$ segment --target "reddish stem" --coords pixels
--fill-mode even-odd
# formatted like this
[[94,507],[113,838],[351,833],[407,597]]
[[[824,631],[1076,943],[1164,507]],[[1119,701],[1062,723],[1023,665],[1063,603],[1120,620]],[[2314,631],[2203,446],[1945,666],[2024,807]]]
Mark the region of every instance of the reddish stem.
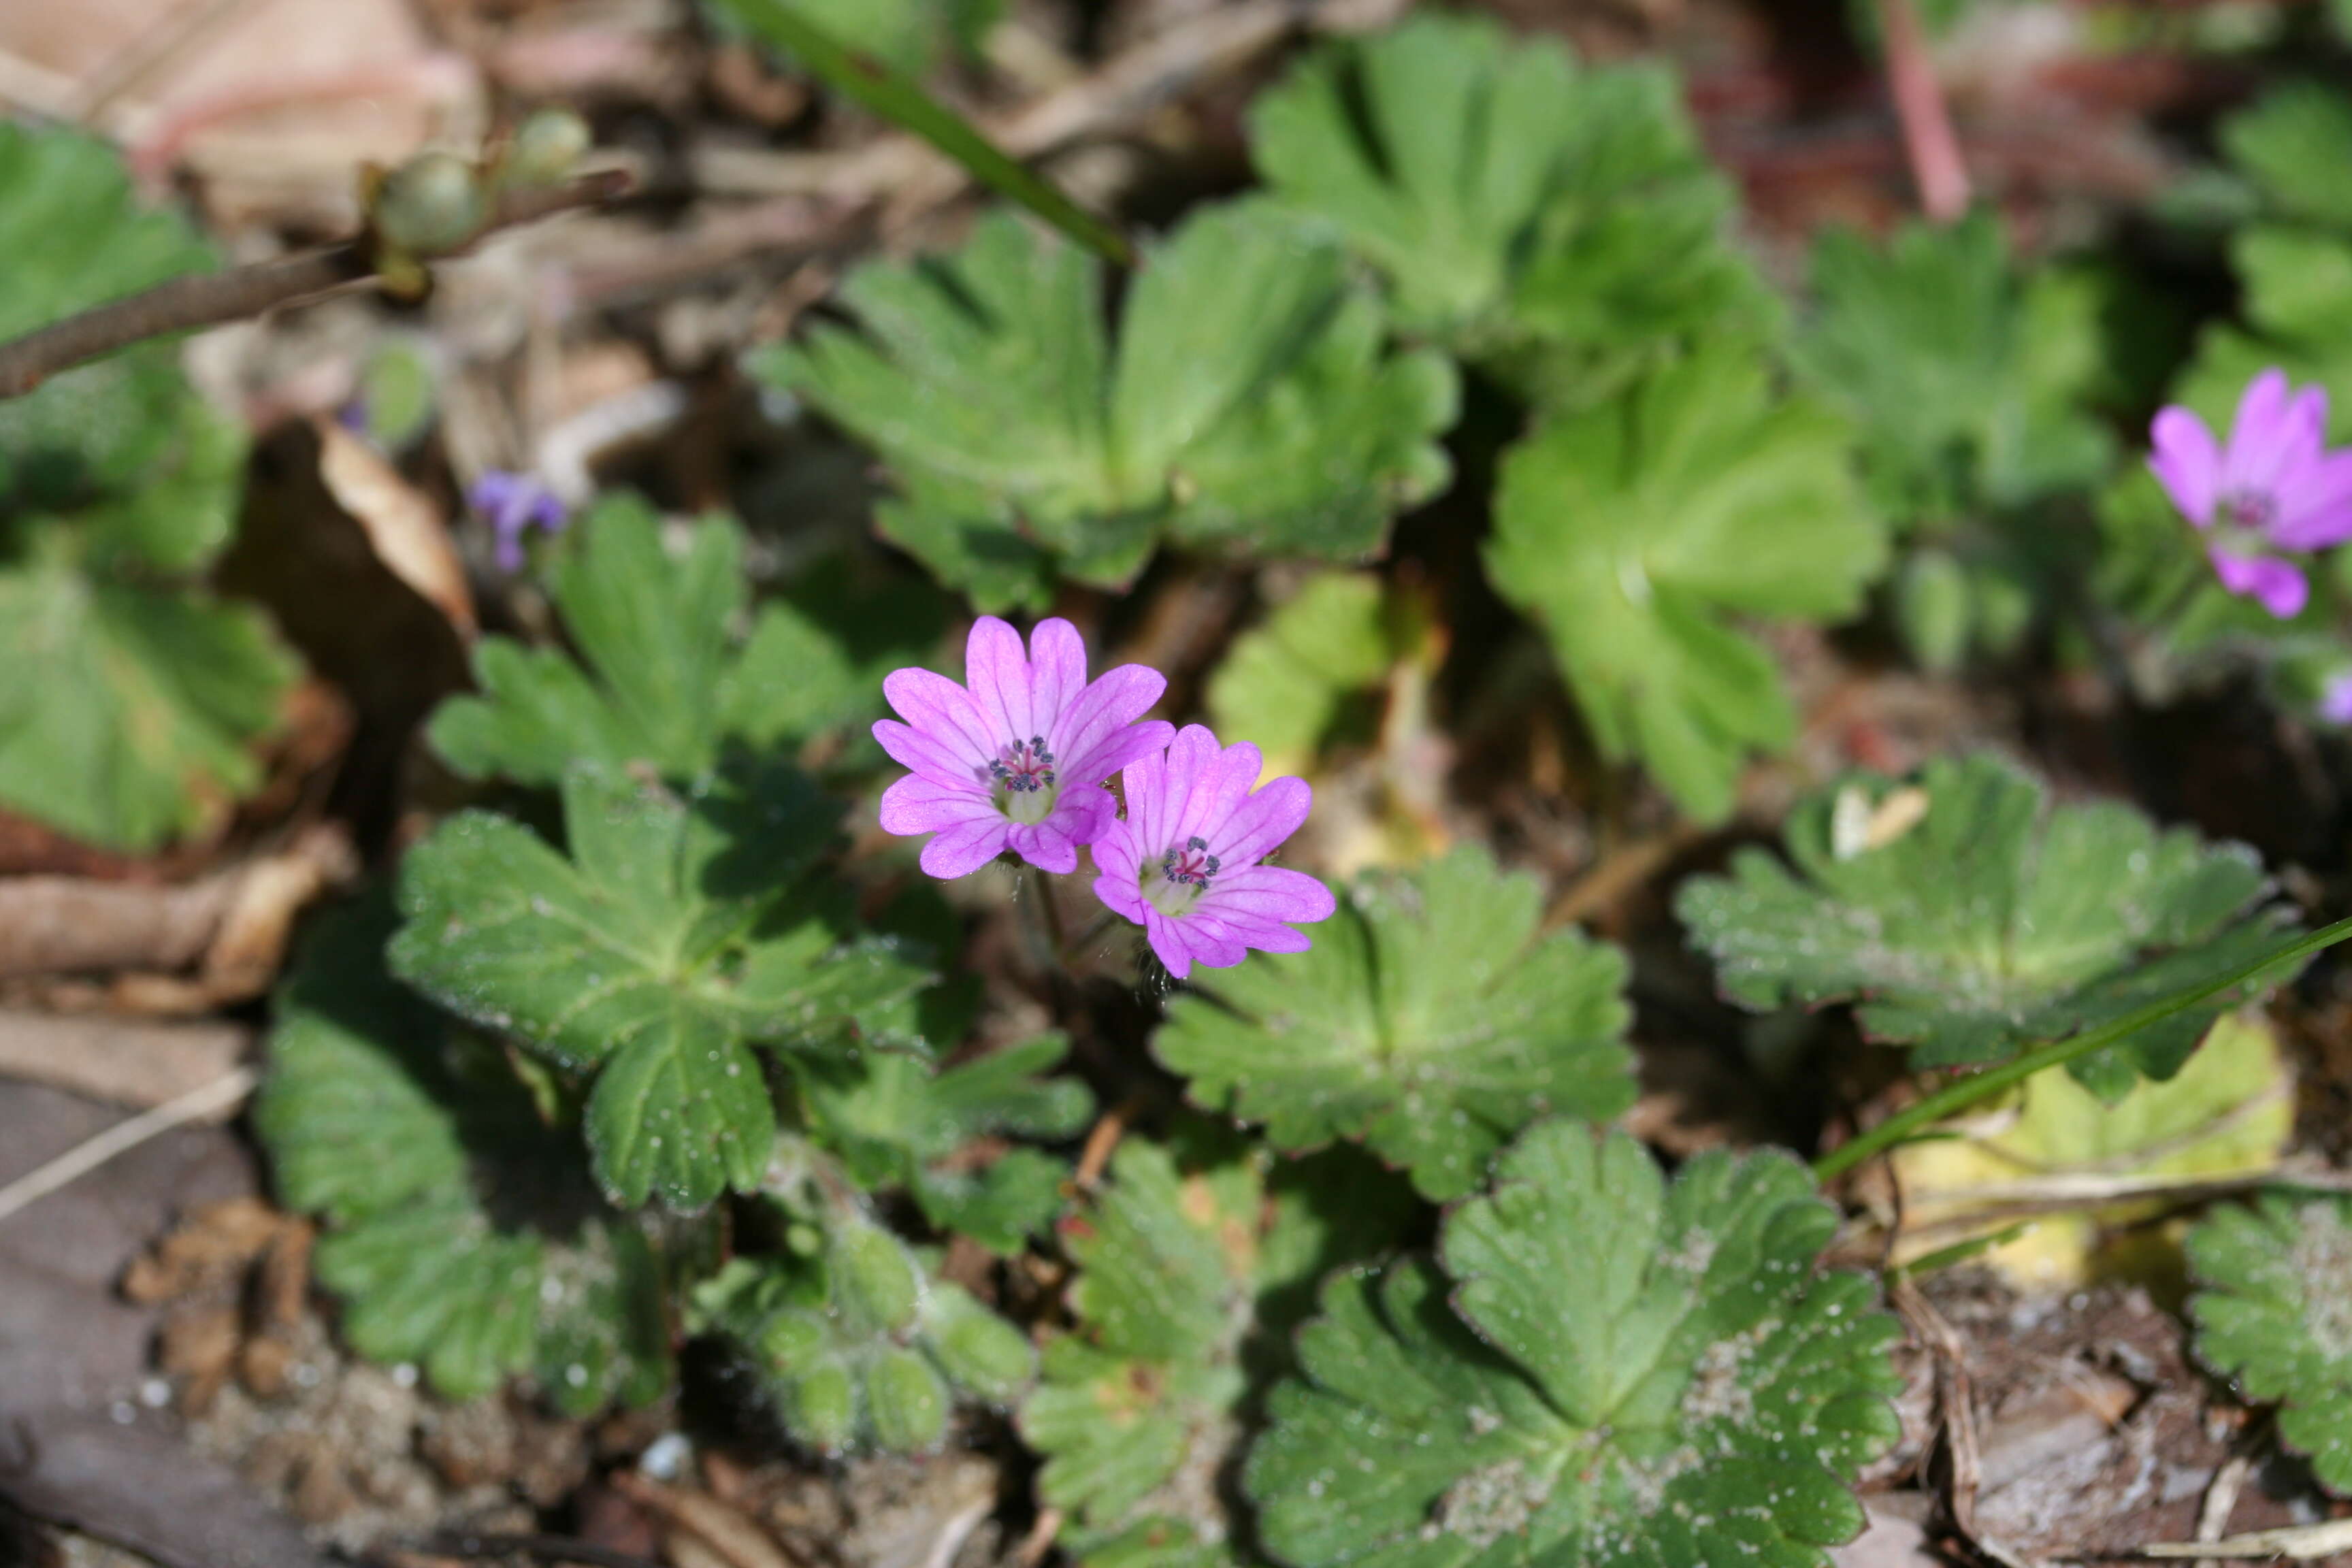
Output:
[[1948,223],[1965,215],[1972,198],[1969,181],[1918,17],[1911,0],[1877,0],[1892,93],[1906,155],[1925,213],[1933,222]]

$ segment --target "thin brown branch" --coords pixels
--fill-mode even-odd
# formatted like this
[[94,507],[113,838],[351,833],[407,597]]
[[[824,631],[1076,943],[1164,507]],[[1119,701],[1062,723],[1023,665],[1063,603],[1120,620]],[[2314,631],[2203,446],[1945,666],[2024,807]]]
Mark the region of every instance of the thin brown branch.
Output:
[[[362,238],[218,273],[184,276],[79,313],[0,345],[0,399],[25,395],[56,374],[150,338],[242,320],[373,281],[377,276],[372,247]],[[518,189],[502,197],[494,218],[474,243],[496,231],[572,209],[600,205],[626,192],[630,176],[619,172],[601,172],[562,186]]]

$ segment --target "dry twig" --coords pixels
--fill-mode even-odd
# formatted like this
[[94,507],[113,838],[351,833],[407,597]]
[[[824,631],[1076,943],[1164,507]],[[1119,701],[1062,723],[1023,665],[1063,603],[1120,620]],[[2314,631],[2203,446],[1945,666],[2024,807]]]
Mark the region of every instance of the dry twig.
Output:
[[133,1148],[173,1129],[232,1107],[245,1099],[257,1086],[258,1075],[252,1068],[238,1068],[201,1088],[163,1106],[117,1123],[0,1188],[0,1222]]
[[[218,273],[184,276],[70,317],[0,345],[0,399],[23,395],[62,371],[150,338],[255,317],[286,305],[303,302],[377,280],[375,250],[366,239],[355,239]],[[619,172],[602,172],[559,187],[517,189],[502,196],[494,217],[476,241],[499,229],[614,199],[627,190],[630,177]]]

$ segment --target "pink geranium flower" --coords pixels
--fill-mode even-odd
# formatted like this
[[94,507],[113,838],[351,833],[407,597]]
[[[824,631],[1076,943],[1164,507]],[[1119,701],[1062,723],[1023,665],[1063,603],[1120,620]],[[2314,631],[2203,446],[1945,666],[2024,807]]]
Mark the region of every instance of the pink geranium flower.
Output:
[[919,667],[896,670],[883,682],[887,701],[906,721],[878,721],[872,732],[891,758],[913,771],[884,793],[880,826],[897,835],[933,834],[919,858],[924,871],[941,879],[967,876],[1006,850],[1049,872],[1076,870],[1077,847],[1097,840],[1114,821],[1117,804],[1098,782],[1167,745],[1173,730],[1166,721],[1136,722],[1164,692],[1165,677],[1139,664],[1118,667],[1088,685],[1085,648],[1067,620],[1050,618],[1036,626],[1026,653],[1017,632],[1003,619],[984,616],[974,624],[968,638],[965,687]]
[[2153,421],[2150,468],[2188,521],[2209,534],[2208,556],[2227,592],[2253,597],[2274,616],[2284,620],[2301,613],[2309,595],[2305,571],[2280,553],[2315,552],[2352,538],[2352,452],[2326,449],[2326,393],[2316,385],[2293,393],[2284,372],[2273,367],[2250,383],[2238,406],[2226,448],[2197,415],[2177,405],[2162,409]]
[[1208,729],[1194,724],[1179,731],[1164,755],[1148,755],[1128,765],[1122,776],[1127,812],[1095,845],[1096,893],[1111,910],[1143,926],[1151,947],[1173,976],[1184,979],[1194,963],[1223,968],[1240,963],[1251,948],[1277,952],[1304,952],[1312,943],[1290,924],[1320,921],[1334,914],[1335,898],[1320,881],[1301,872],[1259,864],[1305,821],[1313,802],[1310,785],[1297,777],[1279,778],[1251,793],[1263,763],[1258,748],[1246,742],[1222,749]]

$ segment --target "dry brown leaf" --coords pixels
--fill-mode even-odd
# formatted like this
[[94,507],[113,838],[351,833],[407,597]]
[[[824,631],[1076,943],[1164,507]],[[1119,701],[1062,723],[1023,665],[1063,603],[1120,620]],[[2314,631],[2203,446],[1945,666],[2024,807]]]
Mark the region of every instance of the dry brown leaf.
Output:
[[315,421],[320,443],[320,476],[331,496],[362,527],[376,557],[397,577],[435,606],[466,640],[473,638],[478,626],[463,564],[436,503],[405,480],[384,458],[354,434],[330,419]]

